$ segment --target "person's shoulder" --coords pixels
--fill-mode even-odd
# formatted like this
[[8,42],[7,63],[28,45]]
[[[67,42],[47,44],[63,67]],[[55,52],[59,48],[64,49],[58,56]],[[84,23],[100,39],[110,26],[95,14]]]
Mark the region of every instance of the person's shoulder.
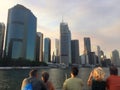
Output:
[[43,84],[45,83],[41,80],[40,79],[36,79],[36,81],[37,83],[42,85]]
[[53,87],[53,83],[51,81],[47,81],[46,85],[50,87]]
[[21,88],[23,88],[28,82],[28,78],[24,78],[22,82],[22,84]]
[[36,78],[31,78],[30,81],[30,83],[31,81],[33,85],[43,85],[44,84],[42,80]]
[[52,82],[51,81],[47,81],[47,84],[52,84]]
[[67,82],[68,82],[72,80],[74,78],[69,78],[64,81]]
[[22,80],[27,80],[29,78],[25,78]]
[[108,76],[106,80],[110,79],[112,76],[110,76],[112,75]]
[[114,75],[110,75],[107,79],[107,80],[110,79],[119,79],[120,77],[120,76]]
[[115,80],[120,81],[120,76],[114,75],[110,75],[106,80],[107,82],[112,81],[117,81]]
[[27,82],[28,80],[28,78],[24,78],[23,81],[23,82]]
[[84,81],[80,78],[78,78],[76,79],[80,82],[82,82]]
[[29,77],[25,79],[27,83],[28,82],[29,84],[29,82],[35,84],[42,82],[38,79],[34,77]]
[[73,80],[75,78],[68,78],[67,81]]
[[82,79],[81,79],[77,77],[75,78],[69,78],[65,81],[68,82],[74,80],[76,80],[82,82]]

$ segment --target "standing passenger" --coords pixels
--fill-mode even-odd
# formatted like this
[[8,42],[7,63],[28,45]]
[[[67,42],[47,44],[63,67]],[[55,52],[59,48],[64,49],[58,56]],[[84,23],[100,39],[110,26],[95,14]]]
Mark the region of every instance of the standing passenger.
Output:
[[98,68],[93,69],[93,71],[91,72],[89,77],[88,80],[87,84],[90,86],[91,86],[92,90],[106,90],[106,81],[105,83],[104,78],[105,74],[102,68],[100,67],[96,67]]
[[83,81],[79,78],[77,76],[79,72],[78,68],[76,67],[72,67],[71,72],[71,78],[70,78],[66,80],[65,81],[63,85],[63,90],[82,90],[83,85]]
[[49,80],[49,76],[48,72],[43,72],[42,75],[42,79],[46,85],[47,89],[50,90],[55,90],[53,84],[49,81],[47,80]]
[[37,70],[31,70],[29,73],[29,77],[24,79],[22,83],[21,90],[47,90],[46,86],[45,85],[42,81],[38,80],[38,75],[39,77],[38,72]]
[[120,76],[118,76],[118,70],[115,66],[111,66],[109,70],[110,70],[110,75],[107,79],[106,81],[107,83],[107,90],[120,90]]

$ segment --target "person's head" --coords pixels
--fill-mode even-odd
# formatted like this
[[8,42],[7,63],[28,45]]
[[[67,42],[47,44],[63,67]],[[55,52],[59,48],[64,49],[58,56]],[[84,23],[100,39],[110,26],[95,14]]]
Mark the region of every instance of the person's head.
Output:
[[113,66],[112,65],[109,69],[110,71],[110,75],[118,75],[118,71],[117,67]]
[[31,77],[35,77],[38,78],[38,71],[36,70],[31,70],[29,73],[30,78]]
[[72,67],[71,72],[71,76],[76,77],[78,75],[79,71],[77,67]]
[[49,77],[49,73],[47,72],[42,72],[42,80],[46,83],[48,81]]
[[94,69],[92,73],[93,78],[96,80],[103,80],[105,75],[105,74],[104,70],[100,67],[98,67]]

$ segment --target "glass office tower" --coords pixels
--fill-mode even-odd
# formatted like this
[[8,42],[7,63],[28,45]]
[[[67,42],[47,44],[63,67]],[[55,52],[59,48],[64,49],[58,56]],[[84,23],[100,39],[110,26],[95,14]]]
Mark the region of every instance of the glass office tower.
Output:
[[67,23],[61,22],[60,25],[60,62],[64,64],[69,65],[71,62],[71,32],[70,31]]
[[42,62],[43,60],[43,34],[41,32],[37,32],[36,41],[36,60]]
[[112,55],[111,59],[113,64],[117,66],[120,66],[120,60],[119,51],[115,49],[115,50],[112,51]]
[[91,42],[89,37],[85,37],[84,40],[84,54],[89,54],[87,53],[91,52]]
[[51,42],[50,38],[45,38],[44,41],[44,62],[49,63],[47,62],[51,62]]
[[80,64],[79,55],[79,40],[71,40],[71,58],[72,64],[78,64],[79,65]]
[[31,60],[35,60],[35,54],[36,38],[36,24],[37,20],[36,18],[30,10],[23,6],[18,4],[19,5],[14,6],[14,7],[9,9],[8,15],[7,30],[6,37],[5,52],[5,56],[6,56],[13,59],[17,59],[21,58]]
[[0,57],[2,57],[3,49],[4,38],[5,30],[5,24],[4,23],[0,23]]

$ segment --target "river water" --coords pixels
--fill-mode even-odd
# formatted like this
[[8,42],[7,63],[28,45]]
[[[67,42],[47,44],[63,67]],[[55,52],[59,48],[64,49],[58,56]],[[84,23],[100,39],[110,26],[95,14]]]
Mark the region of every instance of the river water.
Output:
[[[29,69],[25,70],[18,70],[12,69],[10,70],[0,70],[0,90],[20,90],[21,85],[22,81],[25,77],[28,77],[28,74],[30,70]],[[67,76],[68,79],[70,76],[70,69],[61,69],[51,68],[49,69],[38,69],[39,73],[39,78],[41,77],[41,73],[42,71],[46,71],[49,72],[50,76],[50,82],[51,80],[54,85],[56,89],[57,90],[61,90],[63,83]],[[90,90],[90,86],[89,88],[86,84],[89,74],[91,71],[91,69],[89,68],[80,68],[79,70],[79,74],[78,76],[83,80],[84,84],[83,90]],[[105,72],[106,72],[105,79],[109,76],[109,70],[108,68],[104,68]],[[119,71],[120,73],[120,69],[119,67]]]

